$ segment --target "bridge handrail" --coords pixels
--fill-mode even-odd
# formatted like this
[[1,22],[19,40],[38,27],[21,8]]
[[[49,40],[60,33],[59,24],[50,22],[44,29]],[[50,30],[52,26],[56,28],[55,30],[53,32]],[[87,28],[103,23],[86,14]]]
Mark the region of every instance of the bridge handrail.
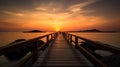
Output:
[[[63,34],[68,42],[70,43],[68,44],[72,44],[73,41],[75,43],[75,47],[83,53],[94,65],[95,63],[95,66],[100,67],[107,67],[107,65],[105,64],[97,58],[87,50],[81,46],[80,45],[78,39],[82,39],[81,40],[93,43],[96,45],[101,46],[99,47],[105,49],[106,51],[106,49],[110,51],[115,53],[120,54],[120,52],[119,48],[114,47],[114,48],[110,46],[107,45],[106,47],[106,44],[104,45],[100,43],[87,39],[73,34],[67,33],[63,33]],[[75,37],[75,41],[71,39],[74,39],[71,37]],[[103,48],[103,47],[104,47],[105,48]]]
[[[103,43],[98,41],[94,41],[89,39],[78,36],[73,34],[67,33],[68,39],[75,43],[76,43],[76,40],[80,39],[86,42],[93,43],[91,44],[97,45],[95,46],[101,49],[109,51],[113,53],[115,53],[119,55],[120,55],[120,48],[116,47],[106,44]],[[75,41],[71,39],[73,38],[71,37],[75,37]]]
[[[41,39],[48,36],[55,34],[56,33],[50,33],[52,34],[43,35],[45,36],[40,36],[35,38],[29,39],[29,40],[16,43],[11,44],[6,46],[0,47],[0,55],[4,54],[4,53],[8,52],[21,47],[29,43],[32,43],[39,39]],[[16,48],[16,47],[17,47],[18,48]],[[13,48],[14,48],[15,49],[13,49]]]
[[[55,39],[57,35],[57,33],[50,33],[52,34],[43,35],[45,36],[40,36],[36,38],[30,39],[26,41],[15,43],[11,44],[6,46],[0,47],[0,56],[7,53],[12,51],[21,47],[29,44],[34,44],[32,46],[32,50],[25,56],[16,64],[16,67],[21,67],[29,60],[31,59],[29,58],[32,58],[32,62],[33,64],[36,60],[38,56],[38,51],[42,49],[44,46],[49,46],[47,45],[51,42],[50,41]],[[38,43],[37,43],[39,39],[45,38],[46,36],[46,43],[42,45],[39,47],[38,48]],[[50,38],[50,36],[51,36],[51,37]]]

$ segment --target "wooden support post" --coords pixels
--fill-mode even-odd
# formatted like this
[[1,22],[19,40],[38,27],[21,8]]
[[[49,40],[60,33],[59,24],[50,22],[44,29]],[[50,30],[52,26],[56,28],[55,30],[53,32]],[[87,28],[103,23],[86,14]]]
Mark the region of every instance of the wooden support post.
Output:
[[49,35],[47,35],[46,42],[47,43],[46,46],[50,45],[49,44]]
[[68,40],[69,42],[69,33],[67,38]]
[[55,37],[56,33],[53,34],[53,39],[55,39]]
[[67,40],[67,33],[65,33],[63,32],[64,35]]
[[56,38],[57,34],[56,32],[54,35],[54,40]]
[[51,41],[53,38],[52,33],[51,35]]
[[67,33],[65,34],[67,41],[68,39],[68,34]]
[[70,35],[70,43],[72,43],[72,35]]
[[78,48],[78,37],[75,36],[75,47]]
[[46,42],[49,42],[49,35],[47,35]]
[[38,56],[38,40],[35,40],[33,43],[33,51],[32,49],[33,54],[33,58],[31,59],[33,59],[32,63],[33,63],[37,60]]
[[69,34],[67,34],[67,40],[69,40]]
[[54,34],[51,34],[51,37],[54,41]]
[[54,35],[54,40],[56,38],[57,34],[56,32]]
[[67,33],[63,33],[66,39],[67,39]]

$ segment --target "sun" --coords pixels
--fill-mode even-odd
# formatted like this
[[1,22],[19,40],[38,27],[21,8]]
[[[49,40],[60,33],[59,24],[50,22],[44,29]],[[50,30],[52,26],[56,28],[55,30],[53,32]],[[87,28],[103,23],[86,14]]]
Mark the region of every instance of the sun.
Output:
[[58,33],[59,29],[59,28],[57,28],[56,30]]

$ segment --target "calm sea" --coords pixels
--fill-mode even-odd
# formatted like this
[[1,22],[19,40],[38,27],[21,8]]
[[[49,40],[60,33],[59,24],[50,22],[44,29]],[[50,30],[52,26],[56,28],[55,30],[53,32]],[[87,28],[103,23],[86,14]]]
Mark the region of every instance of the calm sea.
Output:
[[[113,46],[120,47],[120,33],[71,33],[82,37],[88,38],[86,39],[90,39],[96,41],[100,41],[100,42],[108,44]],[[29,33],[15,32],[0,32],[0,47],[7,45],[12,42],[16,40],[17,39],[27,39],[25,40],[29,39],[34,38],[36,37],[45,35],[50,33],[52,32],[40,33]]]
[[29,39],[34,38],[36,37],[45,35],[50,33],[52,32],[40,33],[30,33],[16,32],[0,32],[0,47],[7,45],[12,42],[18,39],[27,39],[25,40]]
[[[113,46],[118,47],[120,48],[120,33],[71,33],[82,37],[88,38],[86,39],[90,39],[95,41],[99,41],[103,43],[109,44]],[[35,38],[36,37],[45,35],[50,33],[52,32],[40,33],[29,33],[15,32],[0,32],[0,47],[5,46],[17,39],[28,39]],[[12,63],[17,63],[17,61],[8,61],[4,56],[3,54],[1,57],[0,55],[0,67],[4,67],[10,66],[8,67],[13,67],[14,64]],[[6,65],[7,63],[7,66]]]

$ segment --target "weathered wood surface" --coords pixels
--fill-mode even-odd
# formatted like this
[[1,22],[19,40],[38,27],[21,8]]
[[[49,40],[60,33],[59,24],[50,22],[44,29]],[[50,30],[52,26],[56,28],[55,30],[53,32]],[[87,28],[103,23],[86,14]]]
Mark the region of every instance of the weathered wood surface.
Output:
[[87,60],[85,56],[82,55],[84,54],[82,54],[74,48],[69,45],[65,39],[64,39],[62,34],[58,34],[58,36],[54,43],[50,45],[48,49],[42,54],[44,55],[40,55],[37,60],[33,66],[33,67],[46,66],[81,66],[81,67],[85,66],[90,67],[94,67],[94,65],[88,60]]

